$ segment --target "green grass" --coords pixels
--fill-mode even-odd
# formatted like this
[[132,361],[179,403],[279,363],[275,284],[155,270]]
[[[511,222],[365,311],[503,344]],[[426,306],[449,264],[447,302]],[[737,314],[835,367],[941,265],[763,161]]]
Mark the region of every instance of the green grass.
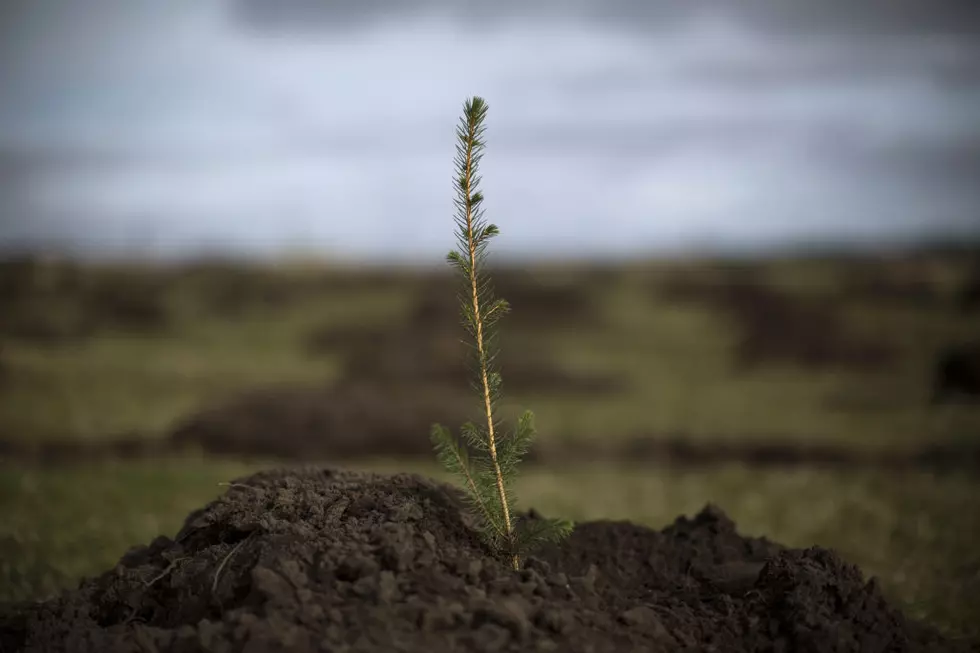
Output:
[[47,349],[12,346],[5,353],[5,361],[17,371],[17,380],[5,389],[0,404],[0,434],[7,438],[92,440],[130,433],[151,436],[162,434],[180,418],[226,398],[247,387],[285,382],[317,382],[335,370],[332,361],[303,361],[298,353],[269,345],[250,348],[247,344],[230,341],[198,345],[188,341],[127,336],[99,336],[80,346]]
[[220,494],[217,482],[255,469],[242,464],[182,460],[151,463],[107,463],[85,468],[40,470],[4,468],[0,475],[0,591],[4,600],[42,597],[74,583],[83,576],[96,574],[112,568],[124,552],[136,544],[147,543],[158,534],[174,535],[185,514]]
[[[951,634],[980,635],[980,547],[980,480],[963,475],[853,473],[810,470],[768,471],[729,466],[707,471],[593,465],[559,470],[525,468],[516,486],[523,506],[577,520],[624,519],[660,528],[682,514],[692,515],[708,502],[715,502],[733,518],[744,535],[762,535],[791,546],[804,547],[816,544],[836,548],[848,561],[858,564],[866,574],[878,576],[887,596],[911,616],[927,620]],[[218,483],[259,469],[260,465],[189,458],[136,463],[107,463],[85,468],[42,469],[7,466],[0,469],[0,600],[36,599],[73,585],[80,577],[108,571],[128,548],[163,534],[174,536],[187,513],[224,492]],[[385,472],[412,471],[449,481],[436,464],[406,465],[389,460],[355,466]]]
[[[825,442],[857,448],[892,449],[939,442],[962,442],[969,433],[974,443],[980,434],[980,411],[977,406],[959,405],[937,410],[928,404],[933,360],[941,347],[980,329],[978,318],[923,308],[890,308],[886,306],[845,306],[845,317],[854,329],[896,340],[901,352],[895,368],[868,373],[851,369],[807,370],[785,365],[767,365],[747,372],[734,369],[730,354],[737,335],[722,316],[698,305],[678,305],[662,300],[649,301],[651,281],[663,272],[655,268],[626,275],[602,300],[608,329],[571,329],[550,338],[559,358],[571,364],[623,372],[631,379],[634,388],[618,396],[574,403],[546,397],[515,397],[512,401],[534,407],[543,436],[591,440],[599,433],[607,440],[636,433],[683,433],[693,438],[786,440],[792,442]],[[867,398],[869,409],[848,412],[827,407],[836,397]],[[797,279],[792,288],[799,294],[819,292]]]
[[[103,329],[86,338],[53,343],[36,343],[2,336],[2,360],[10,375],[0,394],[0,439],[36,441],[54,439],[92,440],[132,433],[150,437],[164,435],[179,419],[251,387],[282,383],[318,383],[335,375],[338,361],[328,357],[308,355],[302,341],[312,329],[326,325],[385,323],[404,311],[411,296],[396,285],[364,293],[340,291],[325,295],[312,292],[278,306],[249,301],[229,315],[210,304],[207,280],[172,280],[164,300],[172,322],[160,332],[134,333],[119,329]],[[309,285],[324,273],[320,270],[267,268],[251,272],[259,280],[287,287],[290,282]],[[53,296],[44,306],[56,326],[69,297]],[[88,274],[101,279],[108,275],[102,268],[94,265]],[[120,280],[126,278],[126,269],[113,271]]]

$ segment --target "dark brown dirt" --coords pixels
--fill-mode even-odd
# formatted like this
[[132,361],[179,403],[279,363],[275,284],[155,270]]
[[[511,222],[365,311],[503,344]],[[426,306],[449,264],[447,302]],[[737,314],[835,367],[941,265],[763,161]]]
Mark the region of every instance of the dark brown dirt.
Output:
[[743,538],[721,510],[708,506],[692,520],[682,517],[660,532],[622,521],[581,523],[568,541],[527,559],[519,572],[486,551],[463,514],[458,490],[414,475],[381,476],[323,469],[265,472],[236,481],[224,496],[190,515],[174,540],[162,537],[128,552],[115,568],[46,603],[9,609],[1,617],[4,650],[110,653],[117,651],[404,651],[561,651],[565,652],[684,651],[781,651],[828,652],[977,651],[967,641],[949,641],[927,626],[909,621],[882,598],[877,583],[827,549],[790,550],[763,539]]
[[926,257],[867,256],[837,264],[834,294],[839,299],[868,305],[885,306],[901,306],[926,310],[944,310],[954,307],[955,298],[942,277],[951,271],[966,272],[967,261],[950,258],[936,260]]
[[[271,387],[247,392],[224,403],[190,416],[174,429],[167,444],[172,449],[197,448],[209,453],[306,461],[345,461],[381,456],[430,459],[433,454],[427,435],[434,421],[455,429],[479,413],[479,407],[467,389],[467,379],[460,380],[455,386],[405,378],[384,383],[364,379],[325,387]],[[530,462],[563,463],[600,460],[620,462],[649,461],[690,466],[741,463],[758,467],[808,465],[841,468],[906,469],[980,469],[980,446],[927,444],[911,450],[867,451],[844,446],[799,444],[785,438],[719,437],[715,439],[693,438],[684,433],[637,433],[614,442],[571,443],[556,439],[539,441],[527,455]],[[27,457],[53,460],[82,456],[76,447],[59,452],[50,447]],[[500,414],[510,424],[518,414],[512,405]],[[126,457],[125,438],[112,447]],[[149,449],[146,455],[153,455],[158,449]]]
[[405,285],[405,272],[392,269],[323,270],[318,272],[291,273],[287,270],[229,262],[199,262],[175,269],[174,286],[184,286],[198,301],[203,312],[222,317],[233,318],[255,309],[281,309],[328,298],[335,299],[339,295],[354,295]]
[[897,471],[925,469],[937,472],[980,469],[980,443],[932,443],[904,449],[866,450],[839,444],[806,444],[772,436],[768,439],[744,437],[695,438],[681,433],[674,435],[637,434],[624,440],[617,446],[589,444],[563,445],[541,453],[540,458],[549,463],[607,459],[622,463],[642,461],[668,465],[681,465],[687,467],[712,466],[735,463],[757,468],[788,468],[871,469]]
[[69,262],[50,263],[30,258],[0,261],[0,337],[43,344],[54,344],[82,340],[102,331],[132,332],[144,334],[161,332],[170,326],[170,315],[166,303],[167,277],[144,270],[121,274],[106,270],[97,272]]
[[734,353],[735,365],[743,369],[771,363],[789,364],[807,369],[838,368],[877,370],[885,368],[895,360],[895,351],[877,338],[861,336],[847,328],[839,314],[840,300],[827,297],[796,297],[770,287],[748,273],[706,280],[681,275],[659,282],[656,287],[657,295],[673,302],[702,304],[727,316],[739,334]]
[[[544,275],[533,275],[511,268],[491,269],[488,274],[495,297],[507,299],[512,311],[504,318],[507,329],[540,329],[545,328],[595,326],[599,324],[599,312],[594,301],[594,283],[579,283],[577,277],[550,279]],[[460,320],[459,304],[456,295],[460,288],[458,279],[453,275],[434,275],[423,285],[418,301],[409,318],[412,323],[421,326],[457,325]]]
[[[463,341],[468,337],[460,324],[459,305],[454,293],[455,280],[448,275],[430,275],[405,320],[371,328],[348,325],[331,325],[313,330],[305,340],[304,349],[314,355],[340,355],[343,361],[340,383],[442,384],[450,388],[467,388],[473,377],[468,358],[473,350]],[[621,392],[629,386],[625,376],[605,372],[568,370],[538,344],[559,326],[583,325],[593,321],[595,314],[588,293],[579,288],[541,284],[525,279],[514,272],[502,271],[503,289],[523,307],[519,313],[511,313],[504,318],[507,332],[499,337],[497,364],[505,383],[505,391],[519,394],[586,395],[593,397]],[[531,331],[536,333],[536,343],[523,342],[516,346],[510,345],[515,331],[517,339]]]
[[0,341],[0,388],[3,388],[10,376],[10,366],[5,357],[4,343]]
[[935,363],[933,382],[933,402],[941,402],[964,398],[974,400],[980,399],[980,342],[954,344],[940,352]]
[[934,283],[926,279],[902,279],[872,272],[846,277],[839,291],[839,296],[844,299],[881,305],[911,306],[929,309],[945,308],[949,304],[949,300]]
[[957,294],[956,302],[959,309],[964,313],[972,313],[980,309],[980,264],[976,264],[973,269],[969,271]]
[[370,327],[362,325],[338,325],[330,323],[313,328],[303,339],[302,348],[304,352],[313,356],[345,355],[350,351],[361,351],[382,346],[391,333],[391,328],[374,326]]
[[[31,442],[0,439],[0,459],[39,465],[75,465],[108,460],[149,459],[184,453],[191,448],[212,454],[289,461],[351,462],[383,457],[431,461],[434,455],[427,438],[428,428],[398,442],[356,429],[340,438],[326,438],[314,429],[318,416],[294,434],[281,426],[263,429],[263,424],[274,422],[274,413],[266,422],[243,419],[224,423],[220,415],[212,413],[187,421],[167,438],[161,439],[132,434],[92,442],[66,439]],[[691,437],[679,435],[638,435],[611,443],[560,443],[539,441],[524,459],[530,464],[562,465],[589,462],[676,466],[690,468],[737,464],[758,468],[812,468],[901,471],[928,470],[938,473],[961,470],[980,470],[980,444],[929,444],[904,450],[862,451],[839,445],[803,445],[781,440],[744,439]],[[461,422],[446,421],[447,425],[457,429]]]
[[434,421],[457,427],[475,413],[471,397],[464,398],[447,390],[420,385],[361,383],[352,383],[341,386],[307,387],[271,387],[248,392],[227,402],[189,417],[172,432],[171,441],[176,447],[197,446],[211,453],[278,457],[296,460],[338,460],[368,455],[393,456],[433,455],[427,436]]
[[[472,351],[463,341],[464,331],[411,330],[406,328],[385,332],[363,333],[355,338],[356,343],[345,351],[340,383],[359,382],[405,384],[437,384],[450,388],[468,388],[473,378],[468,357]],[[585,395],[596,397],[621,392],[627,388],[627,381],[623,376],[610,373],[572,371],[565,369],[552,357],[540,349],[526,345],[518,348],[502,345],[496,361],[508,393],[564,396]]]

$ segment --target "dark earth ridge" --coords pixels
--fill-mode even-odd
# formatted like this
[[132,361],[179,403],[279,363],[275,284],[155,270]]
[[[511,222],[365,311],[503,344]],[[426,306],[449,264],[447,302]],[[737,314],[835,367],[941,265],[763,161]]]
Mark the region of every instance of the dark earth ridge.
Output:
[[976,401],[980,396],[980,341],[953,344],[939,353],[934,368],[933,389],[932,402],[937,403],[966,398]]
[[[211,651],[561,651],[593,653],[631,651],[774,651],[833,652],[979,651],[978,643],[945,639],[929,626],[908,620],[883,599],[877,584],[826,548],[789,549],[762,538],[742,537],[725,513],[709,505],[693,518],[680,517],[660,532],[627,522],[582,522],[566,542],[543,549],[516,571],[484,548],[462,507],[462,496],[457,488],[411,474],[385,475],[313,468],[262,472],[230,483],[226,494],[188,516],[176,538],[161,537],[130,550],[113,569],[48,602],[7,607],[0,615],[1,650],[86,652]],[[537,519],[533,510],[517,518]]]
[[662,280],[654,286],[654,293],[659,299],[681,304],[699,304],[727,317],[738,336],[733,346],[733,362],[738,371],[750,370],[766,364],[785,363],[804,369],[838,368],[875,371],[887,369],[897,359],[897,351],[879,337],[852,333],[844,324],[839,313],[841,297],[800,297],[780,290],[760,281],[757,273],[743,272],[723,278],[706,280],[679,275],[672,279]]
[[[346,432],[339,438],[324,438],[319,417],[297,418],[295,431],[283,425],[269,433],[264,430],[267,421],[244,415],[225,422],[220,413],[207,413],[178,427],[166,438],[155,438],[148,435],[133,434],[91,441],[67,439],[32,442],[0,439],[0,459],[34,465],[77,465],[109,460],[140,460],[197,452],[239,459],[343,463],[370,460],[379,457],[397,457],[401,460],[433,460],[430,443],[415,430],[410,438],[383,438],[384,418],[374,423],[378,430]],[[894,471],[927,470],[937,473],[980,470],[980,446],[964,443],[932,443],[902,450],[864,451],[841,445],[788,443],[785,438],[759,439],[737,439],[720,435],[712,439],[694,438],[683,433],[661,434],[646,433],[624,438],[614,443],[569,442],[547,447],[535,445],[525,458],[528,465],[602,463],[680,466],[691,468],[736,464],[757,468],[813,468]],[[274,421],[276,413],[266,413]]]

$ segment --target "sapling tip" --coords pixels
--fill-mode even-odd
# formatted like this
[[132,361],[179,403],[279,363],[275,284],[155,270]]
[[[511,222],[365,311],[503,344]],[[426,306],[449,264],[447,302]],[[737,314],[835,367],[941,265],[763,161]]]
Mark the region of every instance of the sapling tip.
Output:
[[542,543],[561,541],[573,530],[573,523],[562,519],[515,520],[514,515],[515,494],[513,488],[518,465],[529,449],[535,435],[534,415],[530,410],[523,411],[513,431],[504,432],[493,411],[501,394],[502,378],[495,365],[496,323],[511,309],[505,299],[495,299],[492,288],[483,270],[488,242],[499,233],[497,226],[484,221],[478,169],[485,146],[485,122],[488,106],[482,97],[467,99],[456,133],[457,138],[454,182],[458,249],[447,254],[447,261],[461,274],[462,288],[459,298],[464,327],[471,338],[470,348],[473,358],[474,388],[479,394],[486,420],[479,425],[469,422],[461,426],[462,442],[441,424],[434,424],[430,434],[439,462],[462,481],[470,505],[485,541],[493,551],[508,556],[514,568],[519,570],[522,557]]

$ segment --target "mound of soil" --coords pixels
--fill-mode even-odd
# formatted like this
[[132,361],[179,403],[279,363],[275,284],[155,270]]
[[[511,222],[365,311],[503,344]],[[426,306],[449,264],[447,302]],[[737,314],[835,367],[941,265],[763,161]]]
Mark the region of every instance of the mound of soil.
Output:
[[336,300],[338,295],[351,295],[363,292],[372,292],[404,285],[404,272],[391,269],[288,270],[271,266],[214,261],[187,265],[175,270],[174,284],[186,287],[199,303],[199,308],[208,314],[232,319],[254,309],[282,309],[325,299]]
[[937,260],[927,257],[883,255],[862,257],[835,263],[834,295],[856,304],[916,308],[927,310],[943,310],[950,308],[955,299],[946,286],[943,277],[952,272],[965,266],[966,262],[945,256]]
[[732,321],[740,335],[734,354],[736,364],[743,369],[769,363],[787,363],[810,369],[833,367],[869,370],[883,369],[894,360],[895,352],[878,339],[873,339],[851,332],[839,317],[839,300],[823,297],[795,297],[770,287],[743,273],[727,280],[716,279],[707,281],[679,276],[658,285],[658,295],[671,301],[688,303],[695,302],[722,313]]
[[376,455],[393,456],[433,456],[428,434],[433,423],[440,422],[455,429],[476,413],[468,403],[474,400],[453,395],[440,388],[372,383],[348,383],[331,387],[271,387],[249,391],[222,404],[190,416],[171,433],[170,441],[177,449],[190,445],[218,454],[270,456],[296,460],[338,460]]
[[622,521],[581,523],[567,541],[526,559],[518,572],[484,548],[461,509],[463,499],[455,488],[413,475],[382,476],[321,469],[264,472],[233,483],[227,494],[189,516],[175,539],[161,537],[126,554],[115,568],[48,602],[14,609],[1,616],[4,650],[96,652],[133,651],[527,651],[612,652],[635,651],[969,651],[969,643],[946,641],[930,628],[907,620],[884,601],[874,580],[866,583],[859,570],[826,549],[790,550],[765,540],[741,537],[721,510],[708,506],[693,519],[681,518],[660,532]]
[[[346,353],[341,376],[343,382],[377,382],[409,384],[424,383],[440,384],[452,388],[467,388],[473,379],[472,364],[468,359],[472,354],[471,346],[463,342],[464,332],[400,329],[377,335],[373,340],[366,333],[358,337],[360,346],[351,346]],[[514,393],[603,396],[621,392],[627,387],[627,381],[623,376],[609,373],[574,371],[565,369],[544,351],[527,347],[514,348],[502,344],[496,362],[503,378],[505,391]]]
[[885,274],[879,271],[844,277],[839,291],[841,296],[850,300],[884,305],[913,306],[923,308],[944,308],[948,302],[948,298],[932,279],[924,278],[903,278]]
[[359,351],[381,347],[392,331],[390,327],[372,327],[356,324],[351,325],[345,324],[339,325],[331,323],[314,327],[303,337],[302,350],[308,354],[314,356],[345,354],[350,351]]
[[[941,474],[957,470],[980,471],[980,443],[930,443],[911,448],[863,451],[841,445],[802,445],[781,439],[768,441],[748,438],[735,443],[732,436],[718,436],[713,439],[693,438],[682,433],[672,434],[638,433],[614,442],[538,440],[524,459],[529,464],[563,465],[602,461],[626,465],[647,463],[693,468],[735,463],[755,468],[780,468],[870,469],[895,471],[928,470]],[[0,459],[38,465],[82,465],[105,460],[149,459],[186,452],[188,447],[243,458],[253,457],[338,463],[387,457],[432,459],[433,453],[424,432],[413,432],[411,442],[406,437],[391,446],[391,440],[378,436],[361,439],[346,434],[336,444],[308,426],[295,435],[275,430],[272,436],[257,433],[264,422],[239,420],[223,423],[212,415],[208,420],[188,420],[168,438],[161,439],[133,433],[91,441],[80,441],[76,439],[0,440]],[[446,421],[455,431],[461,423]]]
[[957,298],[957,304],[961,311],[965,313],[971,313],[980,308],[980,265],[977,265],[974,269],[969,272],[958,293]]
[[[456,281],[448,275],[440,275],[428,279],[404,322],[373,328],[351,325],[329,325],[312,330],[305,339],[304,349],[312,355],[341,355],[343,359],[341,382],[425,383],[442,384],[452,388],[468,387],[473,377],[469,359],[473,351],[462,339],[469,339],[460,324],[459,306],[455,291]],[[508,391],[520,394],[586,394],[592,397],[622,392],[629,383],[624,376],[605,372],[568,370],[539,347],[512,347],[502,343],[496,360]],[[511,327],[523,332],[553,329],[558,325],[581,324],[596,317],[588,293],[578,289],[526,281],[512,272],[499,271],[506,297],[515,297],[521,318],[515,324],[513,312],[504,318],[505,332]]]
[[933,394],[932,398],[934,402],[941,402],[959,398],[975,399],[980,397],[980,341],[969,343],[963,343],[951,346],[940,352],[935,362],[933,377]]
[[170,326],[171,321],[166,302],[166,277],[146,270],[123,273],[99,269],[84,269],[82,265],[66,262],[48,262],[32,258],[24,258],[0,262],[0,336],[28,342],[52,344],[82,340],[106,330],[146,334],[162,332]]

